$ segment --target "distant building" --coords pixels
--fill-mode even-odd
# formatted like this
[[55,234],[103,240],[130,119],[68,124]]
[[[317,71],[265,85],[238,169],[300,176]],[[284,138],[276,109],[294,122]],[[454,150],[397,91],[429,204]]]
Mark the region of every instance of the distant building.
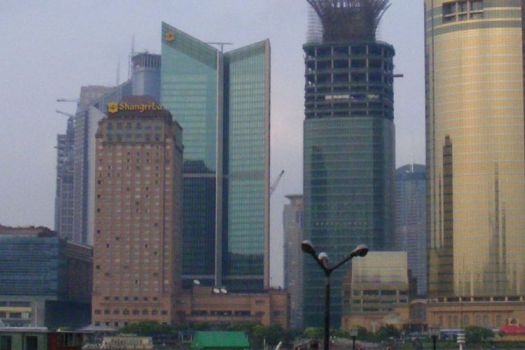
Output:
[[36,326],[44,326],[55,327],[64,326],[77,327],[86,325],[90,323],[89,310],[90,297],[92,284],[92,251],[90,247],[69,242],[59,237],[57,233],[44,227],[10,227],[0,226],[0,319],[4,325],[21,327]]
[[134,321],[152,320],[167,324],[175,323],[174,305],[177,292],[181,289],[182,221],[182,130],[169,113],[149,97],[131,96],[108,104],[108,117],[101,120],[96,135],[96,161],[94,263],[94,283],[92,305],[93,324],[120,327]]
[[408,266],[410,275],[414,282],[412,286],[415,295],[425,296],[427,288],[427,256],[426,251],[427,247],[426,224],[426,166],[417,164],[411,164],[400,167],[396,171],[396,204],[395,249],[408,252]]
[[271,289],[258,293],[232,293],[225,289],[194,285],[192,289],[185,289],[177,306],[177,314],[180,321],[186,323],[209,323],[213,324],[250,323],[258,323],[267,326],[277,324],[286,329],[289,327],[289,299],[287,291]]
[[124,97],[134,95],[149,95],[158,101],[160,97],[160,56],[147,53],[138,53],[132,57],[132,76],[129,80],[115,87],[95,86],[82,86],[76,110],[74,117],[68,120],[68,132],[64,135],[59,135],[57,149],[57,192],[55,202],[55,228],[61,236],[69,238],[76,242],[84,244],[93,244],[94,205],[95,165],[95,135],[99,121],[106,116],[106,104],[111,101],[118,101]]
[[155,101],[160,101],[160,78],[161,56],[157,54],[151,54],[146,52],[144,53],[138,53],[132,57],[132,74],[131,78],[132,86],[132,94],[138,96],[151,96]]
[[59,233],[62,238],[72,240],[74,235],[73,222],[74,211],[73,206],[73,193],[74,149],[74,117],[69,117],[67,123],[67,129],[65,134],[59,134],[57,137],[57,161],[56,170],[57,174],[56,183],[55,210],[55,217],[54,224],[55,230]]
[[195,278],[205,285],[220,287],[226,286],[230,291],[261,291],[269,287],[269,181],[270,159],[270,45],[268,40],[263,41],[227,52],[220,50],[163,22],[162,30],[161,102],[171,113],[184,129],[184,189],[183,230],[184,234],[183,275],[185,287],[190,287]]
[[302,314],[303,282],[303,254],[301,248],[301,243],[303,239],[304,217],[304,204],[302,195],[288,195],[289,203],[285,205],[283,214],[284,242],[284,287],[288,292],[290,296],[290,326],[295,329],[301,329],[303,326]]
[[[325,0],[307,0],[317,14],[322,25],[322,41],[315,34],[315,23],[310,21],[313,30],[310,36],[312,40],[304,45],[305,74],[304,167],[304,238],[310,240],[319,252],[327,252],[331,261],[337,262],[345,257],[359,244],[366,244],[373,251],[389,249],[392,245],[394,230],[394,189],[395,149],[393,71],[395,50],[390,44],[376,40],[375,33],[382,14],[386,9],[386,2],[381,1]],[[324,275],[314,259],[304,258],[304,293],[303,312],[305,326],[321,327],[323,322],[323,296]],[[336,327],[340,326],[342,307],[342,284],[345,272],[343,268],[332,273],[331,324]]]
[[381,326],[392,325],[400,329],[409,322],[409,286],[407,256],[407,252],[388,252],[369,252],[365,258],[354,260],[347,274],[343,286],[343,295],[344,309],[342,319],[342,329],[347,330],[360,326],[376,332]]
[[428,300],[426,311],[426,316],[428,327],[444,329],[463,329],[468,326],[475,326],[493,329],[498,329],[505,325],[508,320],[514,320],[519,323],[525,322],[525,309],[523,306],[525,302],[525,297],[521,296],[513,296],[509,297],[499,296],[493,297],[471,296],[473,297],[449,298],[432,298]]

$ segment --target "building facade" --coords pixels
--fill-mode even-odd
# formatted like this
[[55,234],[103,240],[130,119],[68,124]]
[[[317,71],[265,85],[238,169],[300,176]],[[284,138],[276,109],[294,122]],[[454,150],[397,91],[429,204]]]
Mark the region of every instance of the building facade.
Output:
[[127,96],[134,95],[149,95],[158,101],[160,94],[160,56],[147,53],[138,53],[131,58],[132,62],[131,79],[115,87],[95,86],[82,86],[80,93],[75,114],[68,123],[68,129],[66,135],[59,135],[57,147],[57,190],[55,202],[55,228],[61,236],[69,238],[78,243],[93,245],[94,210],[95,162],[95,135],[98,126],[98,122],[106,116],[106,104],[111,101],[117,101]]
[[51,327],[62,326],[79,327],[90,323],[89,309],[92,275],[92,251],[91,247],[75,244],[61,238],[56,232],[44,227],[8,227],[0,225],[0,300],[0,321],[7,326],[19,327],[38,326],[46,326]]
[[396,171],[396,195],[395,244],[395,249],[408,252],[408,268],[410,273],[412,292],[413,296],[425,296],[427,285],[427,248],[426,244],[427,240],[426,229],[426,166],[417,164],[411,164],[400,167]]
[[59,232],[60,236],[71,240],[73,237],[73,216],[74,212],[73,207],[73,175],[74,153],[74,117],[69,117],[67,121],[67,126],[66,133],[57,135],[57,162],[56,169],[57,173],[56,184],[55,209],[55,216],[54,223],[55,231]]
[[425,0],[426,92],[427,157],[428,177],[429,283],[429,296],[438,300],[458,301],[473,298],[488,300],[522,297],[525,291],[525,184],[525,145],[523,55],[524,46],[525,6],[522,1],[504,0],[499,1],[479,0],[457,1]]
[[131,96],[120,101],[108,103],[108,117],[101,120],[96,136],[96,159],[94,265],[94,282],[92,302],[93,324],[120,327],[132,321],[153,320],[166,324],[175,322],[175,299],[180,288],[182,241],[182,130],[169,113],[149,97]]
[[364,327],[374,332],[383,326],[390,325],[402,330],[404,325],[409,323],[409,285],[407,252],[388,252],[369,252],[365,258],[354,261],[344,280],[343,291],[344,309],[342,319],[342,328],[347,331],[360,327]]
[[186,288],[192,285],[192,280],[198,280],[204,285],[221,287],[226,285],[229,290],[261,290],[269,286],[269,183],[270,109],[270,49],[268,40],[225,53],[163,22],[162,38],[161,101],[185,130],[183,235],[184,239],[183,276]]
[[186,289],[181,296],[177,311],[178,316],[181,322],[192,323],[228,324],[237,323],[257,323],[266,326],[277,324],[281,326],[286,330],[289,326],[289,299],[287,291],[271,289],[258,293],[231,293],[223,289],[194,285],[191,289]]
[[303,240],[304,220],[304,203],[302,195],[288,195],[287,198],[291,201],[284,206],[283,219],[284,247],[284,287],[288,292],[290,296],[290,326],[294,329],[301,329],[303,324],[302,310],[303,306],[302,302],[303,298],[303,253],[301,249],[301,244]]
[[[375,40],[375,28],[362,27],[364,13],[348,1],[343,1],[344,5],[339,6],[329,1],[309,1],[321,18],[323,25],[323,41],[303,45],[305,57],[304,180],[305,239],[311,240],[319,252],[323,251],[329,254],[331,261],[337,262],[345,257],[359,244],[367,244],[371,250],[383,250],[393,238],[394,222],[393,204],[394,176],[393,71],[394,48],[390,45]],[[313,259],[304,259],[304,326],[318,326],[322,325],[324,275]],[[331,310],[332,324],[337,327],[341,322],[342,301],[342,283],[345,273],[345,267],[332,273],[332,297]]]

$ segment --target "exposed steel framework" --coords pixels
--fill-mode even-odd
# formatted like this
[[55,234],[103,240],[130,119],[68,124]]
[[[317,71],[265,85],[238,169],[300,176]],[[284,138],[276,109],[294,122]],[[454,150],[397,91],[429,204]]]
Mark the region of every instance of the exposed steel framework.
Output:
[[331,42],[361,40],[375,40],[376,32],[379,23],[383,15],[390,5],[390,0],[307,0],[320,18],[323,28],[323,42]]

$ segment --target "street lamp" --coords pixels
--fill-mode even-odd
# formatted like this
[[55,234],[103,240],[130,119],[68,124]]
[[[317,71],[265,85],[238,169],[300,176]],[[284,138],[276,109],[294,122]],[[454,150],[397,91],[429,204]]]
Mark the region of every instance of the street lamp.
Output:
[[301,248],[303,252],[312,256],[312,257],[322,269],[325,275],[325,284],[324,307],[324,350],[329,350],[329,341],[330,319],[330,277],[332,272],[354,257],[364,257],[368,252],[368,247],[365,245],[359,245],[346,257],[335,265],[330,267],[329,261],[327,253],[323,252],[317,254],[313,245],[309,240],[306,240],[301,243]]
[[433,350],[435,350],[437,349],[436,345],[439,334],[439,328],[432,328],[430,329],[430,333],[433,343]]
[[350,335],[352,339],[352,350],[355,350],[356,340],[358,334],[358,330],[355,328],[354,328],[350,331]]

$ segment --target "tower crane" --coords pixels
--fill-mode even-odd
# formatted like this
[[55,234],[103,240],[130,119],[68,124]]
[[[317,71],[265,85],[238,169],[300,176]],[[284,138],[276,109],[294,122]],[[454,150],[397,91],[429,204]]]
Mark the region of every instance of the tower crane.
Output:
[[271,196],[276,189],[285,172],[283,169],[272,183],[270,186],[269,191],[269,195]]
[[73,118],[76,116],[70,113],[65,112],[58,110],[54,111],[58,114],[59,114]]
[[56,99],[56,102],[73,102],[78,103],[80,99],[79,98],[73,99],[60,98]]

